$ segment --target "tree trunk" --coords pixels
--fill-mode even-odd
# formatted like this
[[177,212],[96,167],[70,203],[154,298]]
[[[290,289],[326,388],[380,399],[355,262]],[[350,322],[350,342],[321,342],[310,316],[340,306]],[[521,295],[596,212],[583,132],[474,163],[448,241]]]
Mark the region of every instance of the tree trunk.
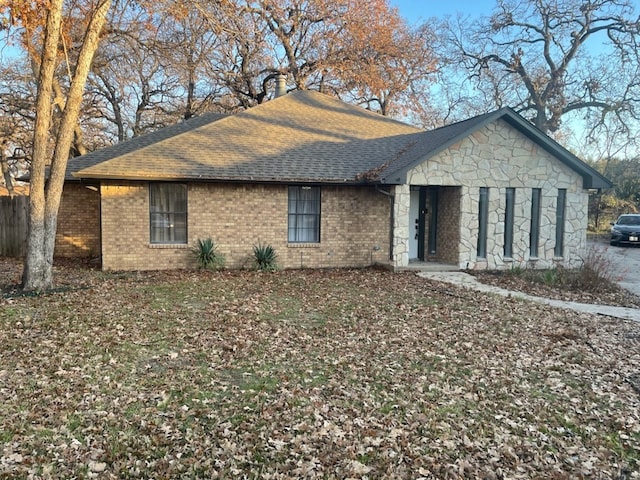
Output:
[[45,171],[48,157],[47,152],[47,145],[51,120],[51,109],[52,89],[58,43],[60,34],[63,0],[52,0],[48,10],[39,70],[37,81],[38,85],[33,151],[30,180],[30,192],[27,249],[22,280],[24,288],[28,290],[43,290],[50,287],[52,283],[52,265],[47,265],[43,249],[45,234]]
[[[39,78],[36,125],[34,136],[34,151],[32,163],[30,203],[29,231],[23,277],[23,289],[28,290],[44,291],[51,288],[53,284],[52,270],[58,214],[67,163],[82,100],[83,93],[93,57],[98,45],[101,32],[112,0],[102,0],[96,7],[91,18],[81,47],[55,143],[55,148],[50,170],[49,178],[45,186],[46,145],[50,123],[51,96],[55,63],[55,54],[60,34],[61,14],[63,0],[52,0],[50,4]],[[42,124],[38,125],[39,115],[43,115]]]
[[5,185],[11,198],[14,194],[13,183],[9,168],[8,160],[4,152],[4,147],[7,141],[3,141],[0,145],[0,165],[5,184]]
[[[88,151],[84,144],[84,138],[82,130],[78,122],[75,129],[74,141],[72,147],[72,152],[70,156],[77,156],[86,154]],[[62,116],[63,115],[66,103],[63,92],[58,79],[54,78],[53,83],[54,104],[57,108],[58,115]]]

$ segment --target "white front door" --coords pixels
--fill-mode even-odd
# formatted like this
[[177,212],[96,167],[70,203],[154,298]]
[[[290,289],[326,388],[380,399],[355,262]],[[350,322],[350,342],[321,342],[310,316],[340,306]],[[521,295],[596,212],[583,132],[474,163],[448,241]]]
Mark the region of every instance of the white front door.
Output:
[[414,260],[418,258],[418,244],[419,234],[420,192],[416,190],[412,190],[410,194],[409,223],[409,260]]

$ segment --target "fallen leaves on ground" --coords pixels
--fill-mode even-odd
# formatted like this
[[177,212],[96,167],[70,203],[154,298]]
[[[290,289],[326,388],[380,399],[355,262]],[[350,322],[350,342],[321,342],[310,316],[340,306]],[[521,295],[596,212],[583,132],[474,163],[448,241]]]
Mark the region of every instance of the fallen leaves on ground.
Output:
[[[365,478],[640,478],[640,324],[585,314],[468,291],[406,274],[374,270],[283,271],[272,274],[249,272],[196,272],[108,273],[68,267],[56,271],[63,291],[35,297],[6,296],[0,300],[0,476],[44,478]],[[15,275],[3,262],[1,275]]]
[[509,271],[495,271],[480,270],[468,272],[473,275],[482,283],[492,285],[509,290],[522,292],[533,296],[580,303],[616,306],[634,308],[640,308],[640,297],[620,287],[614,283],[602,280],[597,287],[589,290],[578,287],[566,286],[562,288],[539,281],[531,281],[527,276],[515,274]]

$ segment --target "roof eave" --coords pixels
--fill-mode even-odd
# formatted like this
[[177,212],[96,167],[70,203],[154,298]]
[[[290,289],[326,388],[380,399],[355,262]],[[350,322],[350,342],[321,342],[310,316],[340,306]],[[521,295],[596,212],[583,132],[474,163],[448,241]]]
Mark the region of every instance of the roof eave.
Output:
[[186,176],[148,175],[140,175],[83,173],[80,171],[72,173],[74,180],[119,181],[188,182],[206,182],[261,183],[293,184],[291,183],[345,185],[364,185],[378,183],[346,178],[277,177],[243,176],[192,177]]

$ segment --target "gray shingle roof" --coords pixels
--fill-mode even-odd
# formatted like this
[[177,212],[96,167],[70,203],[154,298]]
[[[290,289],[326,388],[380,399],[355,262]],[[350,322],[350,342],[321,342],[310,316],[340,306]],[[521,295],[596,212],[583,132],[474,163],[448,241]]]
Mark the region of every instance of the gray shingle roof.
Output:
[[157,133],[157,141],[134,145],[123,144],[88,155],[87,166],[81,167],[83,157],[78,157],[71,170],[77,178],[121,179],[214,180],[301,182],[356,182],[357,175],[383,164],[408,145],[412,135],[422,130],[343,102],[318,92],[297,91],[229,117],[198,125],[171,136]]
[[238,181],[339,183],[354,183],[371,182],[387,184],[404,183],[407,170],[428,159],[489,123],[500,119],[507,122],[583,176],[585,188],[608,188],[612,183],[510,109],[506,108],[427,132],[314,91],[297,91],[232,116],[206,115],[70,160],[67,172],[76,178],[93,179]]
[[67,165],[66,174],[66,179],[73,179],[72,172],[92,167],[100,163],[135,151],[164,140],[170,139],[192,129],[209,124],[226,117],[224,114],[212,113],[207,113],[182,122],[131,139],[78,157],[70,158]]

